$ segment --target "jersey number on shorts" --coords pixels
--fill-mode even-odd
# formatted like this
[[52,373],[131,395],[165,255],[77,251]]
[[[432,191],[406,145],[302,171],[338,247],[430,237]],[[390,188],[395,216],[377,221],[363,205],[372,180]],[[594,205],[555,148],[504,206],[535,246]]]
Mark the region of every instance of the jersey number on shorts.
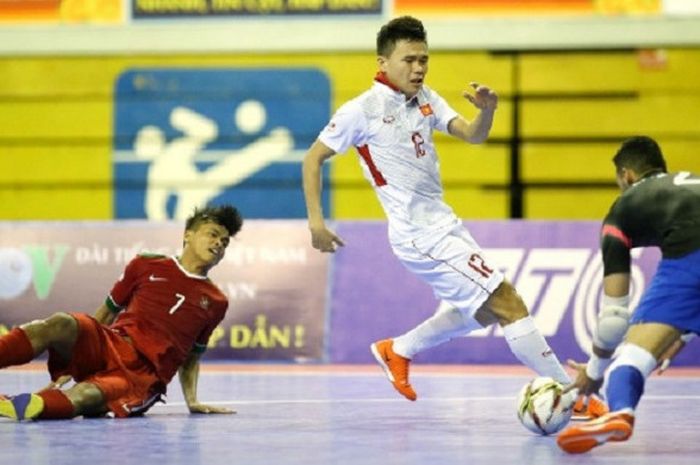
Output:
[[479,254],[474,253],[470,257],[468,264],[471,268],[480,274],[485,278],[489,278],[493,272],[493,269],[489,267],[485,264],[484,260]]
[[170,308],[169,313],[171,315],[175,313],[178,309],[184,302],[185,300],[185,296],[181,294],[177,293],[175,295],[177,299],[177,302]]

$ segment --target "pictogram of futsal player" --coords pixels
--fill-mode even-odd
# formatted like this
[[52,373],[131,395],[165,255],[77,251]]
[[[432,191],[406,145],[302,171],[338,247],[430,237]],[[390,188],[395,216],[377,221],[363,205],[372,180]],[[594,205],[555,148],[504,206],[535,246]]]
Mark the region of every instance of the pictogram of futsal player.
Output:
[[[293,148],[293,138],[288,128],[276,127],[250,144],[240,149],[227,152],[225,156],[213,166],[201,171],[197,166],[198,157],[209,143],[214,142],[219,134],[219,129],[213,120],[186,107],[178,106],[173,109],[170,115],[170,125],[182,132],[181,136],[167,143],[162,129],[151,125],[143,127],[137,134],[134,144],[134,151],[138,158],[151,161],[148,173],[144,208],[147,218],[154,220],[168,219],[168,201],[171,196],[176,197],[173,218],[184,219],[194,207],[205,204],[228,188],[235,186],[263,168],[287,155]],[[254,135],[261,131],[266,123],[267,115],[265,108],[258,100],[248,100],[239,105],[234,114],[236,126],[243,134]]]
[[[236,235],[242,226],[242,218],[235,207],[225,205],[196,210],[186,221],[182,253],[178,256],[140,255],[131,260],[94,317],[80,313],[56,313],[45,319],[30,322],[13,329],[0,339],[0,368],[26,364],[48,350],[48,367],[53,383],[37,393],[25,393],[10,397],[0,396],[0,415],[14,420],[45,419],[68,419],[77,416],[99,416],[110,413],[117,417],[141,416],[166,393],[166,387],[177,372],[188,409],[192,413],[232,413],[230,409],[200,403],[197,398],[199,360],[206,347],[210,335],[224,317],[228,306],[227,298],[207,276],[209,270],[220,262],[232,237]],[[72,377],[76,384],[66,389],[60,389]]]

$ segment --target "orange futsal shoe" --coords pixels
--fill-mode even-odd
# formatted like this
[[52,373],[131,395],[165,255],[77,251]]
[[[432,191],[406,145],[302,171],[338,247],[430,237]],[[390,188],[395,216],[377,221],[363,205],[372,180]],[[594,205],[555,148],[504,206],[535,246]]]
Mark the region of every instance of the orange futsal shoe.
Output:
[[632,435],[634,420],[633,415],[621,412],[612,412],[598,418],[582,424],[567,427],[557,436],[557,443],[561,449],[571,454],[584,453],[592,449],[609,441],[613,441],[617,442],[626,440]]
[[414,401],[417,399],[417,395],[408,381],[410,359],[400,356],[393,351],[393,340],[387,339],[373,343],[371,346],[372,353],[379,364],[383,369],[386,375],[397,391],[409,400]]
[[596,419],[610,412],[604,401],[594,394],[588,396],[582,395],[578,396],[573,408],[572,421],[587,421]]

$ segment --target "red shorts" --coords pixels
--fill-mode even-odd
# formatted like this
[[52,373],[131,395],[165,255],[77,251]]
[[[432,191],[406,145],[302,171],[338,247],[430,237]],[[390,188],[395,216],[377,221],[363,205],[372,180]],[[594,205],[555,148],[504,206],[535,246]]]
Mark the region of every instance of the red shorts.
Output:
[[71,375],[75,382],[84,382],[94,384],[104,395],[107,408],[118,417],[124,417],[143,414],[156,402],[165,391],[165,387],[156,375],[154,368],[123,336],[101,324],[92,317],[84,314],[75,313],[71,314],[77,321],[79,328],[78,336],[69,361],[65,361],[60,355],[53,350],[49,350],[48,368],[53,381],[65,374]]

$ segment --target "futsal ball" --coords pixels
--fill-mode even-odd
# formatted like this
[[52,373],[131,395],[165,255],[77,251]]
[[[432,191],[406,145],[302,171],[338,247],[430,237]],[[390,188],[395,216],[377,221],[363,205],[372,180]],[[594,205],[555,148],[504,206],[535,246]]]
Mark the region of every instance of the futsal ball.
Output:
[[546,435],[555,433],[564,428],[571,418],[574,404],[576,397],[573,392],[563,393],[564,386],[550,377],[537,377],[527,383],[520,391],[517,398],[517,412],[520,422],[529,430],[537,434]]

